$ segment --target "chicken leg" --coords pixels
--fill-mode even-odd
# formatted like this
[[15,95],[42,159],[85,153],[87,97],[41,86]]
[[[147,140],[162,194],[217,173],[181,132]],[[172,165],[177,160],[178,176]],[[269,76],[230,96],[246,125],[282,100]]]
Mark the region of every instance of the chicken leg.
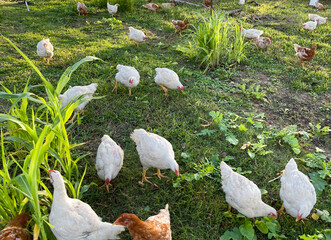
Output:
[[115,86],[112,91],[113,92],[114,90],[117,94],[118,83],[115,79]]
[[108,183],[107,185],[106,181],[100,188],[104,187],[105,186],[108,193],[109,191],[109,186],[112,187],[112,184]]
[[151,184],[152,184],[148,179],[152,177],[146,177],[146,171],[147,170],[143,169],[142,176],[142,181],[139,181],[139,184],[142,185],[145,183],[143,182],[147,182]]
[[281,207],[277,212],[279,216],[280,216],[284,214],[284,204],[283,203]]
[[67,124],[72,124],[74,121],[78,114],[79,113],[75,112],[73,118],[72,116],[71,120],[67,121],[66,125]]
[[131,89],[129,87],[129,96],[131,96]]
[[161,169],[157,169],[157,173],[156,173],[152,175],[157,175],[160,180],[162,177],[168,178],[168,177],[163,175],[160,170]]
[[158,85],[164,90],[166,97],[168,94],[168,89],[164,86],[160,84]]

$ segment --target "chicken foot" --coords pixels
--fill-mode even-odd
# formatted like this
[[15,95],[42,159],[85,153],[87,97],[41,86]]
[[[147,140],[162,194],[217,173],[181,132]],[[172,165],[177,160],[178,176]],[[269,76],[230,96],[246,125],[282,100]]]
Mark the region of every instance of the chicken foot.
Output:
[[168,177],[163,175],[160,170],[161,169],[157,169],[157,173],[152,174],[155,175],[157,175],[160,180],[162,177],[168,178]]
[[118,83],[115,79],[115,86],[112,91],[113,93],[115,91],[117,94]]
[[284,214],[284,205],[283,203],[281,207],[277,212],[277,214],[280,216]]
[[158,85],[164,90],[166,97],[168,94],[168,89],[164,86],[160,84]]
[[67,124],[72,124],[74,121],[78,114],[79,113],[75,112],[73,118],[72,116],[71,120],[67,121],[66,125]]
[[143,169],[142,176],[142,181],[137,182],[141,185],[144,185],[144,182],[148,182],[148,183],[152,184],[148,179],[152,177],[146,177],[146,170]]
[[108,183],[110,184],[108,184],[105,182],[100,188],[104,187],[105,186],[108,193],[109,191],[109,186],[112,187],[113,187],[112,184]]

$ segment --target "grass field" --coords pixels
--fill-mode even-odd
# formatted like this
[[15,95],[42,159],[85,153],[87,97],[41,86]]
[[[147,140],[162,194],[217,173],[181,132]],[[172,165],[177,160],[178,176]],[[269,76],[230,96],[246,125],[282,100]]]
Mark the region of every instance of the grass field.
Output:
[[[87,171],[83,184],[95,183],[83,196],[82,200],[88,203],[104,221],[112,222],[123,212],[133,213],[144,219],[156,213],[168,202],[170,207],[172,234],[173,239],[219,239],[227,230],[231,231],[245,223],[248,219],[229,216],[219,173],[219,164],[225,152],[227,163],[264,189],[263,200],[277,210],[281,207],[279,179],[271,182],[284,167],[291,157],[295,158],[301,171],[315,177],[313,185],[321,187],[315,209],[330,211],[330,173],[331,141],[330,134],[325,127],[331,126],[330,57],[331,48],[330,21],[310,32],[301,28],[301,24],[308,21],[308,13],[315,13],[325,17],[331,15],[330,4],[323,0],[328,10],[319,12],[308,6],[308,0],[278,1],[258,1],[261,5],[247,4],[242,6],[243,12],[227,19],[231,22],[240,21],[245,28],[255,28],[264,30],[263,36],[273,36],[273,45],[262,53],[250,42],[246,49],[246,60],[241,64],[229,67],[224,66],[205,72],[203,67],[178,50],[178,46],[187,46],[194,28],[200,21],[198,12],[207,17],[210,13],[209,9],[182,4],[152,13],[142,7],[145,1],[136,0],[132,12],[120,11],[112,18],[105,7],[99,7],[99,1],[85,1],[90,17],[78,16],[75,1],[45,1],[35,0],[30,6],[30,12],[22,5],[9,1],[0,1],[0,33],[9,39],[32,60],[49,82],[55,85],[66,68],[87,56],[94,56],[104,60],[84,64],[73,73],[68,86],[83,85],[98,83],[97,96],[104,96],[89,103],[79,125],[75,123],[68,128],[70,143],[86,143],[72,150],[73,159],[88,154],[78,162],[81,174],[87,164]],[[150,180],[159,187],[153,190],[150,185],[138,186],[142,170],[134,143],[130,138],[130,133],[137,128],[142,128],[165,137],[173,146],[181,175],[177,180],[174,172],[166,171],[169,178],[160,180],[155,176]],[[0,84],[17,93],[22,92],[28,80],[30,85],[42,84],[40,78],[15,49],[11,47],[5,39],[0,37]],[[121,145],[125,153],[124,164],[109,193],[99,187],[104,183],[98,178],[94,165],[97,149],[105,133]],[[298,239],[305,234],[308,239],[324,239],[307,236],[329,229],[330,219],[325,216],[315,220],[310,217],[303,224],[287,214],[277,219],[281,227],[273,239]],[[112,92],[117,64],[134,66],[141,75],[140,85],[133,89],[130,98],[126,88],[120,85],[117,94]],[[155,67],[167,67],[177,72],[184,87],[184,91],[170,91],[168,98],[154,82]],[[293,48],[294,43],[307,47],[317,45],[315,59],[302,68]],[[36,53],[36,45],[42,38],[49,38],[54,47],[54,56],[49,65],[45,64]],[[137,47],[128,38],[128,26],[136,27],[144,31],[148,39]],[[182,35],[174,34],[171,19],[189,20],[191,25]],[[227,12],[239,8],[238,1],[214,1],[215,9]],[[213,111],[223,113],[223,119],[217,118],[228,128],[222,131],[209,113]],[[0,114],[9,110],[10,102],[0,98]],[[12,142],[5,139],[5,144],[8,154],[17,150]],[[268,239],[267,235],[262,233],[255,227],[256,239]],[[37,87],[31,91],[45,97],[43,88]],[[320,163],[325,161],[324,169],[312,164],[312,158]],[[225,139],[229,136],[239,142],[235,145]],[[120,239],[132,239],[127,230]],[[43,183],[53,189],[46,176]],[[249,142],[253,144],[246,149],[240,148]],[[315,173],[322,170],[326,173],[323,177]],[[7,129],[5,123],[0,123],[4,133]],[[151,176],[155,169],[150,169],[146,175]],[[316,153],[316,146],[325,152]],[[284,7],[275,9],[275,4]],[[27,204],[25,211],[30,211]]]

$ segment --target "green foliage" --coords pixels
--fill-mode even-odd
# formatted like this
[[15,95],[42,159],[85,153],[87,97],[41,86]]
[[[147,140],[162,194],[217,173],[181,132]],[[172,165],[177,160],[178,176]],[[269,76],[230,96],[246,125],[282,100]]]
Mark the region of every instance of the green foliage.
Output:
[[322,211],[318,209],[317,210],[316,214],[324,221],[329,223],[331,222],[331,218],[330,213],[326,210],[322,210]]
[[314,186],[317,196],[319,196],[328,185],[328,184],[325,180],[321,178],[317,172],[311,172],[313,173],[309,173],[309,176],[311,181]]
[[[41,179],[45,174],[40,170],[54,168],[60,164],[65,176],[69,181],[69,189],[73,197],[77,198],[82,196],[83,191],[87,191],[88,187],[82,188],[82,182],[85,172],[82,177],[80,176],[77,163],[79,159],[73,161],[71,157],[70,149],[78,145],[71,145],[69,142],[65,124],[71,116],[74,110],[84,99],[81,98],[75,99],[62,110],[59,95],[70,79],[71,75],[82,63],[95,60],[95,57],[87,57],[78,62],[65,70],[57,84],[56,88],[45,78],[31,60],[26,57],[9,39],[2,37],[14,47],[37,73],[42,80],[47,95],[47,99],[29,92],[27,84],[22,94],[15,94],[5,87],[6,92],[0,92],[0,98],[10,99],[12,104],[7,114],[0,114],[0,122],[7,122],[6,126],[8,130],[9,137],[4,139],[15,142],[16,149],[24,149],[26,154],[23,164],[11,156],[12,163],[7,162],[4,153],[4,149],[2,152],[3,170],[1,171],[3,185],[0,190],[7,191],[3,188],[12,183],[9,178],[8,166],[13,165],[13,167],[22,173],[18,174],[14,171],[13,183],[15,183],[14,190],[3,197],[1,195],[1,202],[5,201],[7,203],[2,206],[3,211],[10,201],[15,201],[20,203],[8,209],[7,215],[14,216],[23,208],[27,201],[23,200],[22,194],[26,197],[29,203],[31,214],[35,222],[34,233],[36,239],[40,233],[42,239],[48,239],[46,232],[48,227],[47,223],[48,215],[47,209],[42,209],[39,202],[48,202],[47,198],[52,198],[52,194]],[[39,105],[37,109],[33,104],[29,104],[29,101]],[[74,187],[71,183],[71,181],[79,182]],[[3,134],[0,140],[3,147]]]
[[254,227],[256,227],[262,234],[266,235],[267,239],[287,239],[286,235],[280,234],[281,229],[280,225],[278,221],[272,218],[268,217],[264,217],[260,220],[256,220],[253,222],[249,219],[236,216],[235,218],[230,215],[229,216],[232,220],[232,221],[240,223],[239,230],[237,226],[231,231],[227,230],[221,237],[220,240],[227,240],[231,239],[238,240],[252,240],[257,239],[256,233]]
[[324,126],[323,129],[319,123],[316,126],[311,123],[309,123],[309,125],[313,133],[313,135],[317,137],[317,138],[321,138],[322,136],[330,134],[331,130],[329,126]]
[[246,83],[241,84],[237,83],[236,82],[236,87],[238,87],[245,96],[249,98],[253,98],[264,101],[264,102],[268,102],[266,95],[261,88],[261,86],[254,83],[252,84],[248,87],[247,88]]
[[190,57],[198,60],[200,64],[205,66],[205,70],[211,68],[213,69],[221,65],[229,66],[230,64],[240,63],[245,59],[245,55],[244,51],[247,43],[244,43],[244,38],[241,33],[240,27],[242,26],[237,23],[231,23],[227,21],[225,15],[220,12],[215,12],[213,11],[210,17],[206,18],[199,14],[202,21],[196,26],[194,26],[194,32],[192,36],[192,42],[189,42],[188,47],[177,46],[179,47],[177,49],[185,53],[188,53]]

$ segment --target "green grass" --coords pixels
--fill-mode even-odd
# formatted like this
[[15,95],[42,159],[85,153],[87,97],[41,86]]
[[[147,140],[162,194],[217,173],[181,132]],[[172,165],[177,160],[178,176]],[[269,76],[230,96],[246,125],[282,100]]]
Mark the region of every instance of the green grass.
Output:
[[[134,1],[133,12],[119,12],[113,20],[105,8],[89,7],[90,1],[85,1],[89,14],[88,18],[78,16],[75,2],[65,1],[34,1],[29,14],[25,7],[14,2],[1,2],[0,32],[14,42],[33,62],[54,86],[65,69],[88,55],[100,58],[105,62],[86,63],[74,72],[68,85],[85,85],[94,82],[98,83],[97,95],[105,98],[92,100],[87,106],[81,125],[75,125],[68,129],[70,143],[87,143],[72,150],[72,159],[89,154],[78,162],[81,175],[87,163],[88,168],[83,184],[94,182],[100,187],[103,183],[97,176],[94,164],[97,149],[103,134],[109,134],[125,151],[124,167],[112,182],[114,186],[110,193],[94,185],[82,196],[104,220],[112,222],[123,212],[136,213],[142,220],[153,214],[169,202],[170,207],[173,239],[218,239],[227,230],[239,227],[240,223],[225,216],[227,206],[217,172],[210,173],[198,180],[188,181],[182,180],[179,187],[173,187],[176,177],[172,172],[166,171],[170,179],[158,180],[155,176],[151,179],[161,189],[153,191],[147,183],[143,188],[138,185],[142,169],[134,143],[129,137],[134,128],[143,128],[161,135],[172,143],[181,174],[195,174],[206,166],[206,160],[211,161],[213,156],[224,152],[235,158],[228,161],[229,165],[251,172],[247,177],[269,192],[262,199],[277,209],[282,205],[279,196],[280,180],[269,183],[284,166],[291,157],[303,158],[305,154],[314,152],[315,146],[326,150],[325,155],[330,159],[330,134],[307,139],[299,138],[302,153],[295,155],[289,145],[275,137],[268,140],[266,149],[274,152],[265,156],[256,155],[253,160],[240,147],[248,141],[256,143],[257,130],[250,129],[246,132],[233,130],[239,141],[238,145],[233,145],[225,140],[225,136],[214,123],[207,128],[217,131],[209,136],[196,135],[204,129],[201,125],[212,121],[209,111],[233,112],[245,118],[250,113],[265,113],[265,131],[274,127],[282,129],[291,124],[297,125],[299,130],[312,131],[308,122],[330,127],[330,60],[331,44],[329,34],[330,22],[318,26],[314,32],[303,31],[300,26],[315,10],[306,6],[307,1],[263,1],[260,7],[248,4],[241,7],[247,15],[230,17],[229,21],[240,21],[246,29],[252,27],[264,30],[264,36],[273,36],[273,44],[270,49],[260,53],[250,42],[246,49],[246,59],[243,64],[230,68],[223,67],[205,73],[199,67],[199,62],[194,62],[175,49],[179,45],[185,46],[190,39],[193,26],[182,33],[183,37],[176,36],[170,21],[174,19],[187,19],[196,27],[200,20],[197,11],[207,18],[210,11],[186,5],[182,5],[152,13],[142,7],[145,1]],[[0,37],[0,84],[17,93],[22,92],[29,78],[30,85],[41,84],[40,78],[25,61],[4,39]],[[286,215],[278,219],[281,226],[281,233],[294,240],[303,234],[314,234],[315,229],[325,229],[329,226],[322,220],[296,223],[292,216]],[[132,96],[128,97],[127,89],[120,85],[117,95],[112,92],[117,64],[132,65],[140,72],[141,82],[132,92]],[[184,86],[184,92],[170,91],[168,98],[164,96],[162,89],[154,83],[155,67],[167,67],[177,71]],[[308,47],[318,44],[315,60],[302,69],[293,49],[294,43]],[[36,44],[43,38],[49,38],[54,47],[54,59],[46,66],[36,54]],[[239,90],[237,84],[260,85],[269,102],[265,102]],[[146,33],[148,40],[137,47],[128,39],[128,26],[138,27]],[[329,185],[319,197],[315,208],[322,210],[329,209],[330,197]],[[239,7],[236,1],[222,1],[216,2],[216,8],[227,12]],[[307,174],[317,170],[300,163],[298,168]],[[9,102],[0,99],[0,112],[5,112],[10,106]],[[15,152],[14,143],[5,141],[7,152]],[[33,88],[34,93],[46,97],[43,87]],[[331,15],[329,10],[316,13],[322,16]],[[132,239],[127,231],[121,239]],[[44,181],[47,188],[52,189],[50,182]],[[263,19],[259,21],[252,21],[254,16]],[[155,169],[150,169],[147,173],[150,177]],[[257,239],[266,239],[265,235],[260,234]],[[286,9],[272,8],[277,4]],[[4,133],[8,130],[1,125]]]

